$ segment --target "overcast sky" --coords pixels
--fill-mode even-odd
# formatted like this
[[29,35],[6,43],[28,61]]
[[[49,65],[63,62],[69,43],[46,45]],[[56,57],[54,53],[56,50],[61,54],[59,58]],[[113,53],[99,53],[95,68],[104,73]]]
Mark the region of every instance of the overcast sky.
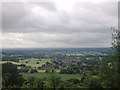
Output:
[[116,2],[79,2],[75,0],[69,0],[69,3],[68,1],[64,2],[59,2],[57,1],[51,2],[6,2],[2,3],[2,39],[1,37],[2,43],[2,47],[5,48],[31,48],[29,47],[36,48],[48,48],[53,47],[51,48],[74,47],[110,47],[112,42],[111,35],[111,27],[113,26],[117,27],[118,21],[118,3]]

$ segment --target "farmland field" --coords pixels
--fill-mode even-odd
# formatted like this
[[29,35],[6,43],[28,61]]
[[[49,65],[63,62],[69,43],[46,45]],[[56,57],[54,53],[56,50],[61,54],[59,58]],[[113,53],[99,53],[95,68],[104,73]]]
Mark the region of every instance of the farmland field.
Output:
[[[47,62],[51,62],[51,60],[49,59],[42,59],[38,60],[40,59],[31,58],[31,59],[20,60],[19,62],[9,61],[0,61],[0,63],[5,63],[9,62],[17,65],[24,64],[27,66],[35,67],[39,67],[46,63]],[[38,61],[38,65],[37,63]]]
[[5,63],[10,63],[18,65],[19,63],[18,62],[10,61],[0,61],[0,64]]
[[[37,67],[41,66],[47,62],[51,62],[51,60],[49,59],[42,59],[38,60],[40,59],[30,58],[32,59],[27,59],[19,61],[20,64],[25,64],[26,66]],[[37,64],[38,61],[39,64]]]
[[[49,76],[49,74],[47,73],[40,72],[38,73],[20,73],[24,76],[23,77],[27,78],[30,77],[36,77],[41,79]],[[81,77],[81,75],[79,74],[58,74],[61,78],[63,80],[76,79],[80,79]]]

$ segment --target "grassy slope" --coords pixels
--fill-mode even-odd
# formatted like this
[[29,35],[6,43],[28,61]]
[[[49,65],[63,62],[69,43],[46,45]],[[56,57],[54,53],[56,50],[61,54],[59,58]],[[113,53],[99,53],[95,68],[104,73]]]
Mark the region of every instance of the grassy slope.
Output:
[[[5,63],[10,62],[14,64],[18,64],[17,65],[20,64],[24,64],[28,66],[34,67],[38,67],[41,66],[47,62],[51,62],[50,59],[41,59],[41,61],[38,59],[32,58],[30,59],[20,60],[19,63],[18,62],[10,61],[0,61],[0,63]],[[36,62],[39,62],[39,64],[36,64]],[[27,60],[28,63],[26,63]]]
[[[22,60],[18,63],[24,64],[28,66],[34,67],[38,67],[41,66],[47,62],[51,62],[50,59],[41,59],[41,61],[38,59],[30,58],[32,59],[28,59]],[[39,62],[39,64],[36,64],[36,62]],[[25,62],[28,61],[28,63]],[[29,62],[29,60],[30,60],[30,61]]]
[[19,63],[12,61],[0,61],[0,65],[1,63],[5,63],[9,62],[15,64],[17,64],[18,66]]

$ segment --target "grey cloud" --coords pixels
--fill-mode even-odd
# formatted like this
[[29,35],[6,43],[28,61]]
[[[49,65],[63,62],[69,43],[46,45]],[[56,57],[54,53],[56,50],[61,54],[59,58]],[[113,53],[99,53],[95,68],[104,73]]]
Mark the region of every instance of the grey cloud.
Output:
[[[18,3],[20,4],[16,3],[18,4],[14,3],[6,3],[4,4],[3,5],[3,28],[5,32],[8,28],[10,31],[11,27],[12,29],[16,27],[17,28],[22,28],[20,27],[24,28],[25,26],[28,27],[37,27],[37,25],[39,29],[42,26],[46,26],[47,24],[43,22],[45,21],[43,17],[42,19],[42,16],[39,15],[38,19],[39,21],[38,23],[37,20],[33,17],[32,16],[33,20],[32,20],[29,18],[27,19],[23,17],[26,17],[24,16],[29,17],[28,15],[28,14],[32,14],[25,10],[27,9],[21,7],[24,7],[24,4]],[[81,21],[84,26],[86,25],[87,27],[87,23],[94,24],[95,27],[95,24],[101,25],[99,24],[103,23],[101,24],[104,24],[103,21],[102,21],[101,20],[106,20],[107,19],[100,18],[102,19],[100,20],[97,20],[98,17],[95,17],[95,15],[98,16],[95,13],[97,12],[91,14],[89,11],[88,14],[86,16],[82,15],[79,15],[80,11],[81,12],[80,10],[79,13],[78,13],[74,13],[78,15],[79,16],[75,16],[77,15],[69,17],[69,15],[67,13],[63,12],[61,12],[63,13],[59,15],[59,13],[57,19],[60,19],[58,20],[62,23],[58,23],[59,24],[62,26],[67,23],[68,24],[74,20],[75,20],[76,17],[76,21],[79,21],[76,23],[80,24],[82,23],[80,23]],[[42,3],[41,2],[39,6],[44,5],[44,7],[53,6],[48,4],[50,3],[48,3],[46,4],[45,2],[45,5]],[[54,19],[49,22],[46,23],[51,24],[52,27],[52,22],[53,22],[57,23],[57,22],[54,18],[55,17],[51,17]],[[46,18],[51,18],[48,14],[48,17]],[[35,24],[37,23],[40,25]],[[58,14],[56,13],[55,13],[56,15]],[[101,22],[102,23],[98,23],[100,22],[101,21]],[[24,29],[23,33],[25,31]],[[7,8],[8,10],[5,9]],[[75,10],[77,12],[78,12],[78,11]],[[12,9],[12,13],[11,11]],[[92,11],[91,9],[90,11]],[[19,8],[20,7],[22,8]],[[73,17],[75,18],[72,18]]]
[[[73,4],[72,8],[69,9],[71,10],[63,9],[60,10],[55,2],[43,2],[31,3],[33,2],[27,3],[14,3],[10,2],[12,3],[3,3],[2,10],[2,19],[3,31],[4,35],[6,33],[10,35],[12,35],[8,33],[18,34],[20,33],[24,35],[21,37],[14,36],[18,38],[18,40],[13,38],[11,40],[7,39],[3,39],[5,44],[7,40],[11,42],[13,41],[13,44],[15,44],[16,48],[19,43],[23,48],[25,44],[26,45],[28,44],[24,42],[26,42],[34,46],[39,47],[39,45],[44,46],[45,43],[47,48],[49,45],[54,47],[57,45],[63,47],[71,46],[72,47],[87,46],[91,45],[95,46],[99,45],[104,46],[110,46],[111,38],[111,32],[110,27],[113,26],[117,26],[117,18],[118,20],[117,13],[117,3],[82,3],[78,2]],[[26,38],[25,34],[29,34]],[[19,41],[20,39],[24,41]],[[12,44],[8,42],[8,43],[12,45]]]
[[56,6],[54,2],[33,2],[31,3],[30,1],[30,4],[32,4],[36,6],[36,5],[42,7],[51,11],[57,11],[57,10]]
[[2,29],[2,3],[0,1],[0,32]]
[[[80,34],[73,34],[68,37],[65,37],[57,39],[56,42],[58,41],[59,43],[59,41],[67,44],[72,44],[83,45],[87,45],[91,44],[91,46],[94,42],[95,44],[96,45],[101,43],[102,44],[106,42],[108,40],[109,41],[110,39],[111,38],[107,39],[107,38],[111,36],[109,34],[105,35],[107,34],[93,33],[85,32],[81,34],[81,37]],[[102,34],[102,38],[101,36]]]
[[[67,34],[47,34],[49,35],[45,34],[44,36],[41,34],[37,34],[34,36],[30,35],[30,37],[28,38],[24,38],[24,40],[36,42],[34,43],[41,43],[50,45],[49,44],[49,43],[58,44],[64,44],[70,46],[68,45],[79,46],[84,46],[82,45],[87,46],[91,45],[95,46],[100,45],[110,45],[109,41],[110,42],[111,41],[110,34],[106,34],[94,33],[84,32],[80,34],[79,33]],[[94,42],[94,45],[93,44]],[[106,43],[108,44],[105,44]]]
[[4,30],[8,29],[9,28],[10,29],[16,27],[20,28],[19,27],[20,24],[21,26],[21,19],[22,19],[27,16],[27,12],[28,13],[23,6],[23,3],[14,3],[11,2],[7,3],[2,3],[2,26]]
[[[47,17],[44,18],[44,17],[40,15],[31,17],[30,15],[32,14],[29,10],[28,8],[26,10],[25,6],[26,4],[26,7],[30,7],[30,4],[32,8],[32,4],[16,3],[4,3],[3,6],[3,21],[2,19],[3,27],[3,33],[4,31],[9,32],[9,31],[12,32],[34,32],[35,31],[39,32],[48,31],[55,32],[56,30],[57,34],[59,30],[62,32],[63,31],[68,30],[70,32],[72,28],[75,30],[77,29],[86,31],[89,31],[89,29],[94,29],[94,28],[98,29],[100,26],[100,28],[106,26],[110,27],[111,26],[116,22],[113,20],[117,19],[115,18],[114,17],[112,21],[110,16],[109,14],[108,16],[109,17],[107,20],[107,17],[103,15],[104,13],[99,12],[99,9],[95,9],[94,8],[93,10],[94,6],[99,7],[97,6],[93,4],[92,5],[90,4],[85,4],[85,8],[86,13],[81,13],[81,12],[78,8],[79,12],[78,10],[77,12],[75,7],[74,12],[71,12],[75,15],[70,15],[67,13],[63,12],[63,11],[59,13],[58,12],[52,13],[55,14],[50,16],[48,12],[47,15],[48,13]],[[48,7],[48,8],[53,6],[55,8],[53,3],[41,2],[43,3],[37,3],[39,4],[34,3],[33,5],[35,5],[41,7]],[[87,5],[87,11],[86,9],[86,5]],[[64,29],[62,31],[60,28]],[[15,30],[17,29],[22,29],[20,30]],[[104,8],[100,7],[103,9],[104,12]],[[52,19],[50,19],[50,18],[54,18]],[[98,14],[97,11],[97,10],[98,10]],[[116,11],[118,10],[113,10]],[[77,27],[75,26],[78,25]],[[41,13],[43,13],[42,11]],[[104,4],[103,5],[104,7]],[[109,4],[108,5],[109,7]],[[79,6],[78,7],[79,9]],[[57,17],[54,17],[55,16]],[[70,24],[71,23],[73,24]],[[72,26],[74,27],[71,27]],[[46,29],[47,28],[49,29]],[[31,30],[28,30],[29,29]]]
[[33,33],[25,34],[20,33],[22,34],[16,33],[15,35],[14,33],[10,34],[5,33],[3,34],[4,36],[3,41],[3,45],[7,45],[7,43],[9,43],[8,45],[14,46],[18,46],[18,45],[22,47],[25,46],[23,47],[29,46],[34,47],[32,46],[36,45],[36,47],[63,47],[89,47],[90,44],[92,47],[96,47],[100,45],[101,46],[110,46],[111,36],[110,34],[104,34],[104,33],[102,34],[98,33],[82,32],[81,34],[77,33],[69,34],[57,34],[41,33],[37,33],[31,34]]

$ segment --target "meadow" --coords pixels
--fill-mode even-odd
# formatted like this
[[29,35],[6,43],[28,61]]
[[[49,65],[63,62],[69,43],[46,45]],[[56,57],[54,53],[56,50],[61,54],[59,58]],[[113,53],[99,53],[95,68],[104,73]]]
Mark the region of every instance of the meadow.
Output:
[[[25,64],[27,66],[31,66],[32,68],[35,67],[39,67],[46,63],[47,62],[51,62],[51,60],[49,59],[42,59],[30,58],[31,59],[19,60],[19,62],[11,61],[0,61],[0,63],[5,63],[9,62],[13,64],[20,65],[21,64]],[[38,65],[37,63],[38,61]]]
[[[48,73],[40,72],[38,73],[20,73],[22,74],[24,78],[33,77],[40,78],[38,79],[46,78],[50,75]],[[81,79],[82,76],[79,74],[56,74],[61,77],[62,80],[77,79]]]
[[[27,66],[35,67],[39,67],[46,63],[47,62],[51,62],[51,60],[49,59],[38,59],[33,58],[29,59],[21,60],[18,62],[21,64],[25,64]],[[38,62],[38,63],[37,64],[37,62]]]

